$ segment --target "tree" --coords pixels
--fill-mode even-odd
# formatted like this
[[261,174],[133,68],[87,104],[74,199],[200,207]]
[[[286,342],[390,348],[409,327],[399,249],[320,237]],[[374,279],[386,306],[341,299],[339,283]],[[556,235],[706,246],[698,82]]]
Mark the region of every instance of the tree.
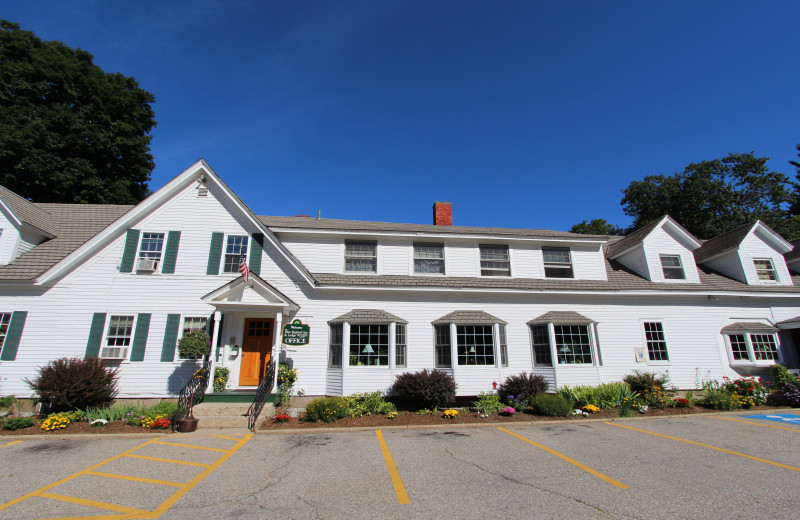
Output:
[[86,51],[71,48],[58,41],[42,41],[31,32],[22,30],[18,24],[0,20],[0,184],[36,202],[116,203],[127,204],[139,202],[149,193],[147,182],[155,165],[149,147],[151,137],[149,133],[156,124],[151,106],[155,96],[140,87],[134,79],[117,73],[106,73],[93,63],[93,56]]
[[585,220],[578,224],[572,226],[569,232],[583,234],[606,235],[619,235],[623,234],[624,229],[609,223],[604,219],[594,219],[588,222]]
[[635,229],[668,214],[698,238],[708,239],[725,233],[758,218],[788,239],[799,235],[792,205],[796,200],[798,184],[793,182],[784,174],[768,170],[766,166],[767,157],[756,157],[751,153],[741,154],[731,154],[724,158],[689,164],[684,170],[671,176],[651,175],[640,181],[633,181],[623,191],[622,205],[626,214],[635,218],[631,229]]

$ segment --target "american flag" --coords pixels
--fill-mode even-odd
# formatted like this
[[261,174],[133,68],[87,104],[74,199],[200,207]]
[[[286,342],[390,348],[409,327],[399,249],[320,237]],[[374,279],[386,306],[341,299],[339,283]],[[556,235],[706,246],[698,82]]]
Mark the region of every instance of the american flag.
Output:
[[246,259],[246,253],[241,253],[238,269],[238,272],[242,275],[246,283],[249,282],[249,270]]

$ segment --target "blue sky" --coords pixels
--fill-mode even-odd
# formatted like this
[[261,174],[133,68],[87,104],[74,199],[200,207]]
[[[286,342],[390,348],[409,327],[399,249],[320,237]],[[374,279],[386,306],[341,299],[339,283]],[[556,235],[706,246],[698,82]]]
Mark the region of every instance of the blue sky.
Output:
[[800,134],[799,2],[792,1],[557,2],[387,1],[138,1],[6,2],[0,15],[45,38],[88,50],[104,70],[132,76],[156,97],[152,151],[157,165],[150,186],[155,190],[202,156],[256,213],[270,215],[317,214],[330,218],[430,223],[432,202],[453,201],[455,225],[566,229],[583,219],[603,218],[622,227],[631,223],[620,207],[621,189],[646,175],[680,171],[689,163],[744,151],[770,157],[769,168],[793,175]]

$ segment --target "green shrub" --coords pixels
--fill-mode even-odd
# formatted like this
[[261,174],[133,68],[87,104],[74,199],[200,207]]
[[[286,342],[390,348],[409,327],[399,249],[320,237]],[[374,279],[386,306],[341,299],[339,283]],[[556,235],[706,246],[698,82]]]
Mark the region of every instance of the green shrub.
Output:
[[552,394],[539,394],[530,399],[530,404],[534,414],[543,416],[558,417],[568,416],[573,410],[572,403],[560,396]]
[[594,405],[601,409],[608,409],[618,405],[624,397],[632,397],[630,389],[627,383],[621,382],[604,383],[597,386],[587,386],[583,385],[573,386],[566,386],[559,388],[556,394],[572,402],[575,408],[581,408],[588,405]]
[[172,418],[175,414],[179,405],[175,402],[164,401],[159,403],[155,405],[149,409],[149,415],[153,416],[162,415]]
[[668,374],[661,374],[634,370],[632,373],[624,377],[623,380],[630,388],[633,392],[641,394],[646,391],[653,393],[656,388],[663,391],[670,380]]
[[394,404],[385,400],[380,391],[370,393],[357,393],[343,398],[348,407],[352,417],[359,417],[364,415],[383,414],[397,410]]
[[181,356],[191,358],[204,356],[210,352],[211,346],[211,339],[205,331],[201,330],[192,330],[184,334],[182,338],[178,341],[177,348]]
[[305,415],[305,420],[316,421],[322,420],[327,423],[349,416],[349,410],[344,399],[340,397],[327,397],[313,400],[306,406]]
[[39,401],[48,405],[51,411],[66,411],[101,406],[112,402],[117,393],[117,370],[104,366],[101,360],[94,358],[69,358],[65,357],[51,362],[40,368],[37,377],[32,381],[25,379],[26,384],[39,395]]
[[789,385],[797,387],[800,387],[800,380],[794,375],[789,372],[788,368],[780,364],[777,364],[770,366],[770,372],[772,379],[773,386],[777,387],[781,387],[781,385]]
[[0,409],[6,409],[4,408],[12,409],[17,407],[18,401],[15,396],[11,395],[4,397],[0,397]]
[[502,384],[498,387],[497,392],[500,397],[506,402],[513,400],[524,403],[537,394],[546,392],[548,387],[548,381],[541,375],[523,372],[521,374],[508,376]]
[[435,408],[447,406],[455,401],[456,383],[452,376],[440,370],[424,370],[417,372],[406,372],[397,376],[391,390],[399,397],[405,407],[415,410],[426,408]]
[[13,417],[7,419],[3,422],[2,429],[5,430],[16,430],[26,428],[33,426],[34,422],[30,417]]
[[732,410],[740,408],[740,402],[738,396],[723,390],[705,390],[705,396],[702,403],[705,407],[717,410]]
[[108,421],[115,421],[124,420],[129,412],[131,412],[135,407],[131,404],[118,404],[111,407],[95,408],[87,408],[84,413],[88,422],[92,422],[98,419],[102,419]]
[[501,411],[503,409],[504,405],[501,400],[499,395],[495,393],[489,393],[481,392],[477,397],[474,403],[474,406],[479,413],[484,414],[496,413]]
[[230,369],[221,367],[215,367],[214,371],[213,384],[213,389],[215,393],[225,392],[230,373]]

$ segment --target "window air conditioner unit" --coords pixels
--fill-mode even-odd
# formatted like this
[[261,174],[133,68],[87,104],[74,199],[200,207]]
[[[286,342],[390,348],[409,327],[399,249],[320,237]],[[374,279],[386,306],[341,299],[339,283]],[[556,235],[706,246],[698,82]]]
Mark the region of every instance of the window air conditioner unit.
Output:
[[127,359],[128,348],[112,347],[107,348],[103,348],[101,352],[100,358],[105,359]]
[[137,266],[137,271],[154,272],[157,268],[157,264],[158,264],[157,260],[151,259],[139,259]]

